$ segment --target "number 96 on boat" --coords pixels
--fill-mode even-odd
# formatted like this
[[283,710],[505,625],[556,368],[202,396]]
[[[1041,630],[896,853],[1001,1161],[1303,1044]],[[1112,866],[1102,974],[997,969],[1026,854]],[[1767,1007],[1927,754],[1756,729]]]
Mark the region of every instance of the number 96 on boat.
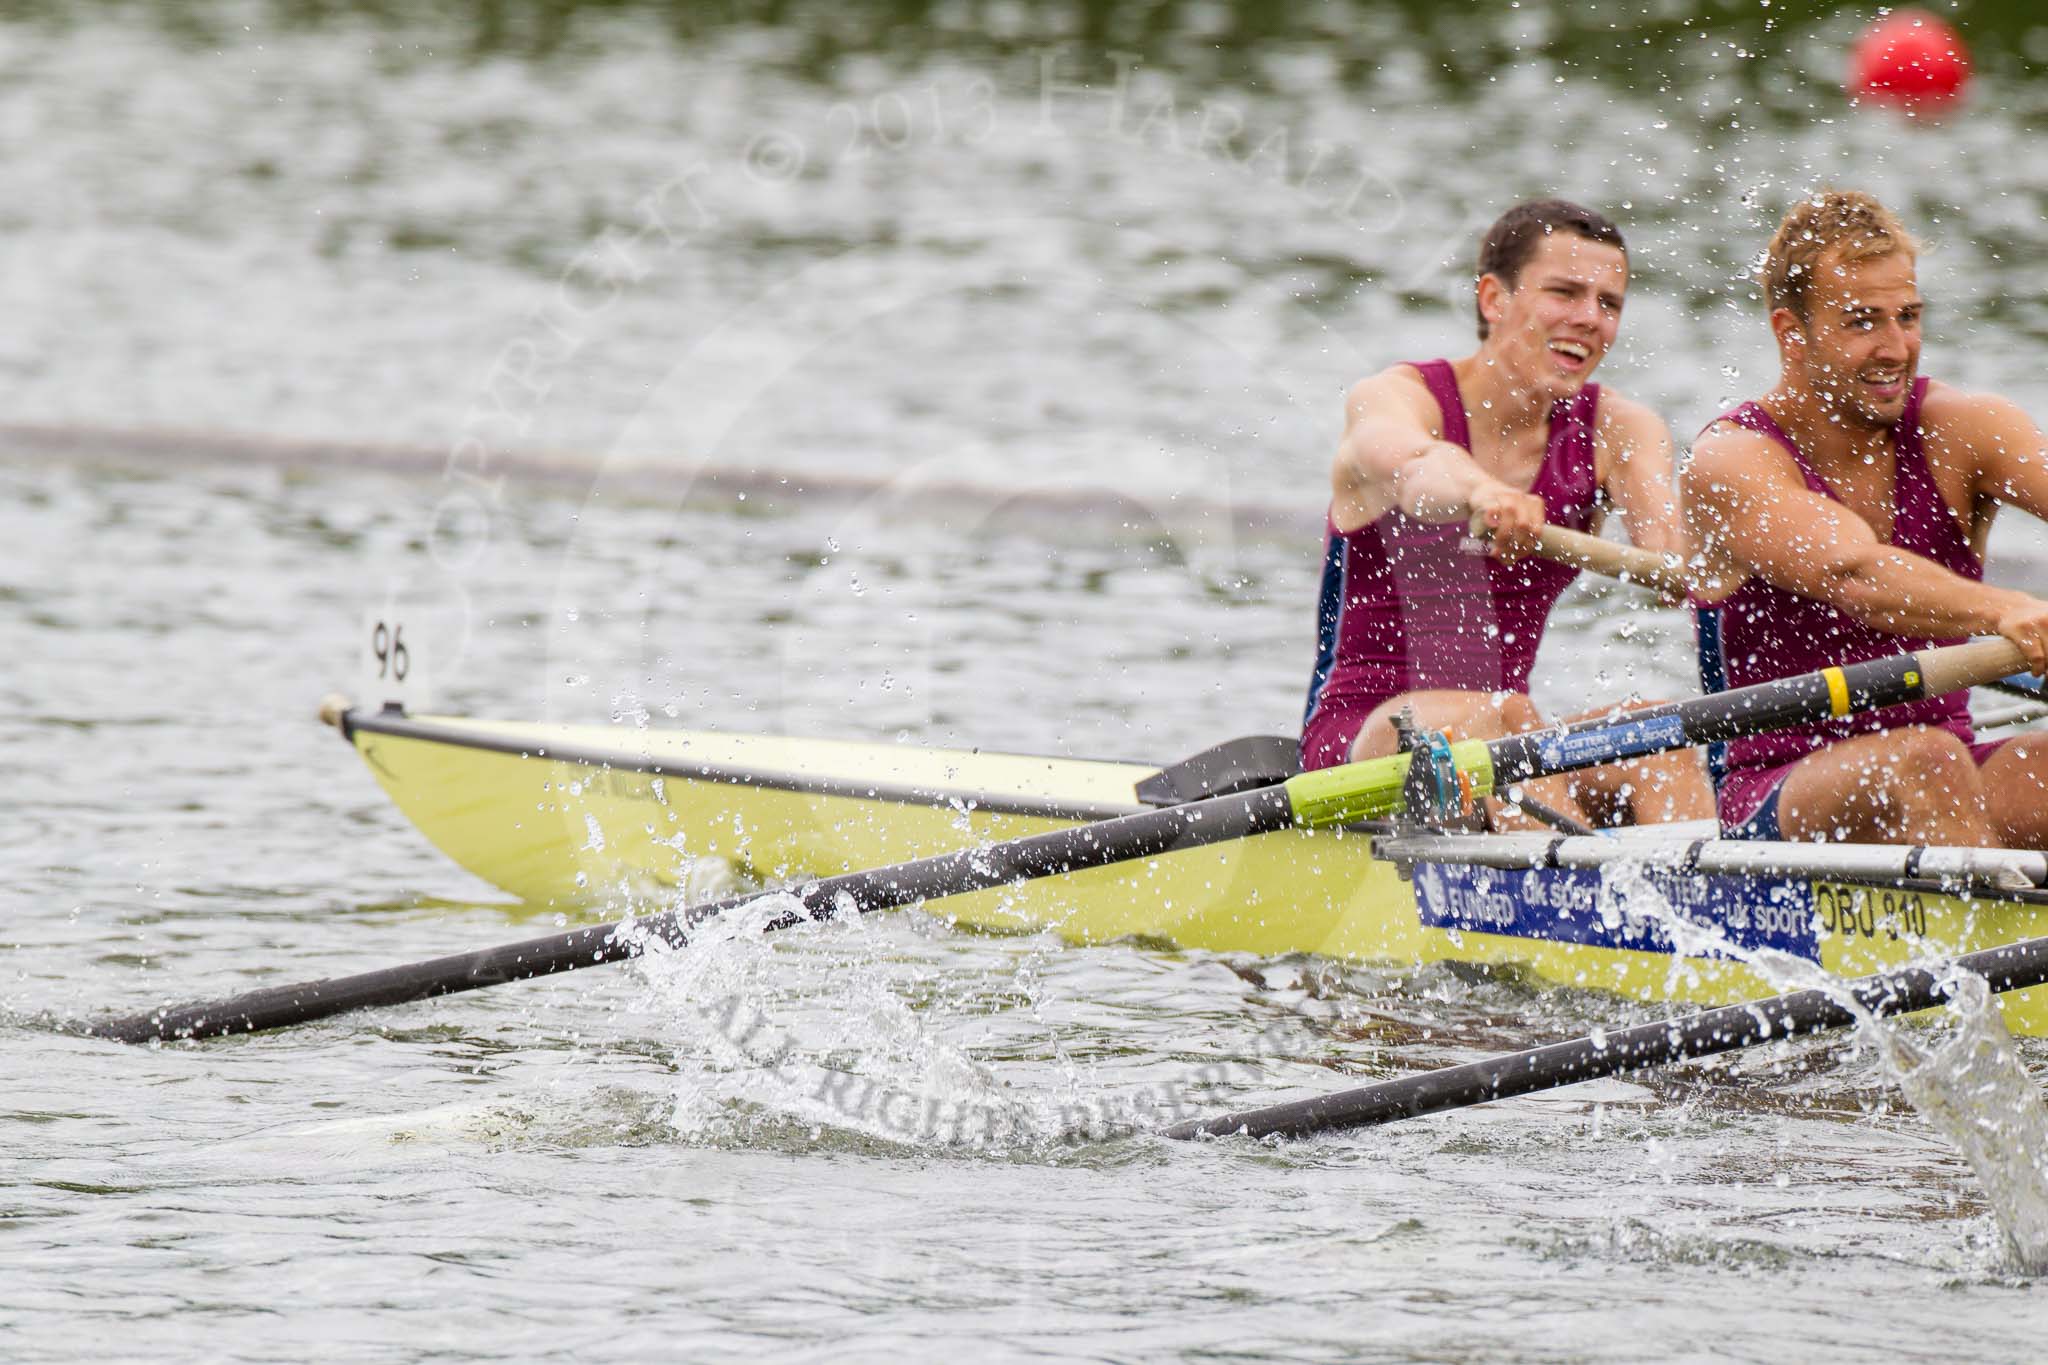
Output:
[[421,646],[426,632],[408,628],[408,615],[399,604],[390,603],[363,611],[356,634],[358,695],[372,710],[397,707],[415,715],[429,709],[429,677]]

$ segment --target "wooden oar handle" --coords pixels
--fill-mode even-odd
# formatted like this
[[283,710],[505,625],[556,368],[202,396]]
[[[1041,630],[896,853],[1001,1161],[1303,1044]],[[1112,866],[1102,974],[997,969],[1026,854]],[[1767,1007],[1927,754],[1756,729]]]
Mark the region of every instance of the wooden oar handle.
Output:
[[1546,525],[1538,532],[1536,554],[1548,560],[1646,586],[1668,597],[1684,597],[1687,586],[1683,567],[1676,558],[1562,527]]
[[2017,672],[2027,671],[2028,665],[2018,648],[2004,638],[1984,638],[1961,644],[1920,651],[1916,656],[1922,675],[1922,686],[1928,696],[1968,687],[1984,685]]

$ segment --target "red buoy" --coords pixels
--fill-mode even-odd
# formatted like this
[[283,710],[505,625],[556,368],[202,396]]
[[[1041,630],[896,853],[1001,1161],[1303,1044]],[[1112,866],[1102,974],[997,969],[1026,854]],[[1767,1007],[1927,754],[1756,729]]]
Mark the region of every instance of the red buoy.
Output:
[[1911,110],[1934,110],[1953,104],[1965,91],[1971,74],[1967,49],[1957,31],[1941,18],[1919,9],[1900,10],[1871,24],[1852,49],[1847,87],[1852,96]]

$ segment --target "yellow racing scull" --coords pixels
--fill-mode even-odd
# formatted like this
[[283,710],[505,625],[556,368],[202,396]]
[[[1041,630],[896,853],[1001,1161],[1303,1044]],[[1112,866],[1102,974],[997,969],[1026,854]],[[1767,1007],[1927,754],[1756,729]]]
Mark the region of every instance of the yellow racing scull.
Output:
[[[1222,953],[1320,955],[1383,963],[1471,962],[1639,999],[1731,1004],[1774,989],[1743,957],[1760,949],[1790,953],[1844,977],[2048,935],[2048,861],[2033,853],[1718,842],[1709,830],[1666,826],[1591,839],[1443,835],[1378,825],[1415,781],[1405,754],[1378,784],[1292,772],[1290,740],[1241,740],[1172,766],[839,741],[478,720],[327,708],[400,811],[457,864],[535,907],[639,913],[668,907],[709,869],[761,885],[793,884],[965,851],[1285,782],[1297,824],[927,899],[926,910],[964,926],[999,932],[1051,930],[1078,944],[1133,940]],[[1756,690],[1631,715],[1626,723],[1528,736],[1526,760],[1504,745],[1449,745],[1434,765],[1485,792],[1543,764],[1584,763],[1574,746],[1632,753],[1771,722]],[[1833,713],[1886,701],[1868,690],[1871,664],[1813,675],[1800,702]],[[2048,1036],[2048,987],[2002,997],[2013,1030]],[[1952,678],[1922,679],[1910,655],[1885,685],[1938,690]],[[1666,732],[1684,707],[1686,738]]]

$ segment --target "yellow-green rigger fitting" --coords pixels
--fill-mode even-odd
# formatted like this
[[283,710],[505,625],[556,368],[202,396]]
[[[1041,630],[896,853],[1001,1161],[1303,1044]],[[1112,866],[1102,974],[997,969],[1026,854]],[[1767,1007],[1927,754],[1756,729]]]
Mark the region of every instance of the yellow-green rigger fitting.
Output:
[[[1314,828],[1390,817],[1399,813],[1411,755],[1400,754],[1299,774],[1285,783],[1297,827]],[[1493,767],[1490,749],[1485,741],[1467,740],[1451,745],[1452,758],[1475,799],[1492,793]]]

